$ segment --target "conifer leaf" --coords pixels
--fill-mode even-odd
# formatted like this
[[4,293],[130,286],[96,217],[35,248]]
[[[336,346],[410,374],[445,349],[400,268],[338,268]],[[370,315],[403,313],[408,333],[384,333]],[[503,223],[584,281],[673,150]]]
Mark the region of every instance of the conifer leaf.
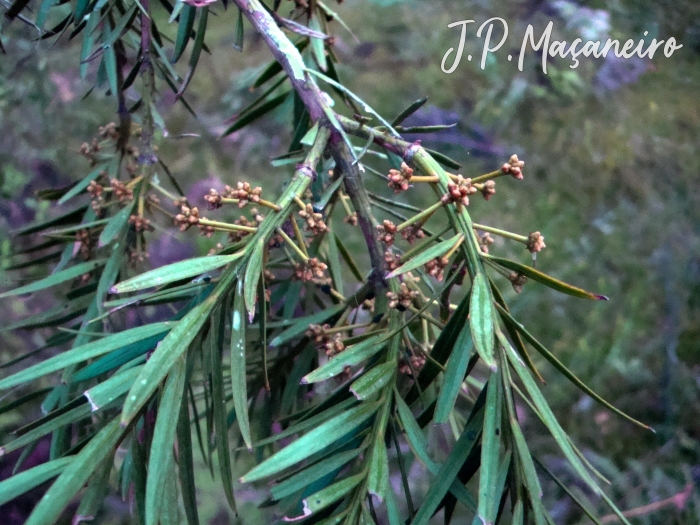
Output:
[[156,287],[173,282],[198,276],[222,267],[240,258],[243,253],[237,253],[232,255],[218,255],[201,257],[188,259],[164,266],[147,272],[117,284],[111,288],[110,292],[115,294],[131,292],[141,290],[147,288]]

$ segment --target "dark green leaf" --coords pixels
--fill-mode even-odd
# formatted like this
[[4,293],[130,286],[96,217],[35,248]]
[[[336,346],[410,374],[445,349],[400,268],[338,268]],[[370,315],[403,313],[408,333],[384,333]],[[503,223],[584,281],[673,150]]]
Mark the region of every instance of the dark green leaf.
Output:
[[81,346],[57,355],[16,373],[0,381],[0,389],[6,389],[62,369],[127,346],[168,331],[173,327],[173,323],[164,322],[148,325],[127,330]]
[[133,201],[128,204],[111,218],[101,233],[99,238],[98,245],[100,247],[107,245],[116,237],[117,237],[127,224],[130,216],[131,216],[133,207],[136,201]]
[[[386,362],[378,365],[367,371],[351,385],[350,390],[358,400],[366,400],[381,389],[391,381],[394,375],[398,365],[394,362]],[[337,355],[333,360],[340,359]]]
[[379,407],[379,403],[361,403],[360,405],[345,411],[332,419],[318,426],[291,444],[276,453],[251,470],[239,480],[242,482],[253,482],[277,473],[301,461],[318,452],[355,429],[372,416]]
[[114,453],[115,448],[125,432],[120,426],[119,419],[115,418],[97,433],[63,471],[34,508],[25,525],[52,525],[57,522],[63,510],[82,487],[89,478],[97,466],[107,457]]
[[72,455],[47,462],[10,477],[0,482],[0,506],[1,506],[47,481],[59,475],[74,459]]
[[448,361],[441,389],[438,398],[434,418],[435,423],[446,423],[462,386],[473,346],[471,334],[471,330],[463,329],[459,334]]
[[413,114],[423,106],[427,101],[429,97],[424,97],[416,101],[411,104],[398,115],[392,122],[392,126],[397,126],[403,122],[407,118]]
[[244,287],[245,308],[247,311],[250,322],[252,322],[255,314],[256,299],[258,283],[262,276],[263,268],[263,261],[266,244],[265,240],[261,238],[256,243],[247,264],[244,281]]
[[208,256],[189,259],[184,260],[149,271],[135,277],[122,282],[112,287],[110,293],[122,293],[131,292],[147,288],[159,286],[172,282],[198,276],[217,269],[230,263],[240,258],[243,253],[239,253],[232,255]]
[[[344,371],[346,367],[354,366],[368,359],[383,349],[389,340],[382,334],[373,336],[347,348],[337,355],[331,358],[325,363],[312,372],[303,377],[301,383],[308,384],[326,380],[336,376]],[[361,385],[363,389],[367,385]]]
[[242,10],[239,7],[235,32],[234,35],[234,41],[233,46],[237,51],[241,52],[243,51],[244,35],[244,27],[243,20],[244,18]]
[[421,267],[433,259],[440,257],[452,249],[457,243],[462,241],[464,237],[461,233],[452,238],[448,239],[426,249],[417,255],[413,256],[406,262],[398,268],[387,275],[387,278],[392,278],[407,272]]
[[292,326],[273,339],[270,343],[270,347],[277,347],[290,341],[305,333],[310,324],[321,324],[345,310],[345,305],[337,305],[333,307],[325,309],[315,314],[297,319]]
[[349,477],[319,491],[303,500],[303,516],[309,516],[325,508],[339,500],[349,493],[353,489],[364,479],[365,475],[363,472]]
[[502,389],[502,380],[499,371],[491,374],[488,382],[482,436],[481,459],[479,483],[478,517],[482,524],[491,524],[495,522],[502,493],[497,481],[499,476],[499,459],[503,432],[501,428],[501,413],[505,394]]
[[165,481],[170,473],[174,460],[174,450],[175,438],[180,407],[183,397],[186,374],[186,358],[182,356],[175,361],[166,379],[160,399],[150,452],[148,465],[146,489],[146,525],[158,525],[166,504],[165,497]]
[[231,333],[231,376],[234,407],[241,434],[248,449],[252,451],[252,444],[248,412],[248,399],[246,377],[246,327],[243,282],[239,280],[234,298]]
[[532,279],[560,292],[580,298],[596,300],[609,300],[606,296],[589,292],[558,280],[532,267],[528,266],[506,259],[485,254],[481,255],[499,265],[523,275],[528,278]]
[[270,112],[282,104],[288,97],[291,91],[287,91],[273,98],[242,116],[238,119],[225,131],[220,135],[223,137],[235,132],[253,122],[259,118]]
[[483,272],[478,272],[474,279],[472,287],[470,303],[470,325],[473,343],[479,355],[486,365],[495,370],[497,366],[494,356],[494,312],[492,304],[492,300],[488,282]]
[[178,61],[185,49],[192,33],[196,11],[196,7],[186,3],[182,8],[179,17],[178,29],[173,52],[173,56],[171,61],[173,64]]
[[36,292],[76,278],[93,271],[106,263],[106,259],[99,259],[91,261],[80,263],[67,269],[61,271],[29,284],[0,294],[0,298],[8,297]]

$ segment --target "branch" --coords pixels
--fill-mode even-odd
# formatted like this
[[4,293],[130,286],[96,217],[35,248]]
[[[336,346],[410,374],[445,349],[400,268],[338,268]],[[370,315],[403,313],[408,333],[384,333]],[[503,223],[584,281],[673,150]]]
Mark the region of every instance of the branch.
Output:
[[330,148],[338,169],[345,174],[345,189],[352,201],[368,248],[372,269],[370,280],[376,288],[386,287],[384,280],[385,266],[383,253],[376,236],[376,221],[371,212],[369,197],[361,180],[358,167],[353,164],[353,155],[349,147],[342,139],[343,130],[335,126],[328,116],[337,117],[326,101],[328,96],[322,92],[306,69],[301,55],[298,50],[281,30],[269,13],[258,0],[233,0],[249,21],[262,37],[276,59],[286,72],[293,87],[305,106],[312,122],[321,122],[332,130]]

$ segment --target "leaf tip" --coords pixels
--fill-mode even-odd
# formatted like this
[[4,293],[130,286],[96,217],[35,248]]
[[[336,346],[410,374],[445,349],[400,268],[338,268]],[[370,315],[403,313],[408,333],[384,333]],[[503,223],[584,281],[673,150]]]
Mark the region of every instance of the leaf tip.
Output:
[[596,300],[609,301],[609,297],[608,297],[604,295],[596,294],[595,297]]

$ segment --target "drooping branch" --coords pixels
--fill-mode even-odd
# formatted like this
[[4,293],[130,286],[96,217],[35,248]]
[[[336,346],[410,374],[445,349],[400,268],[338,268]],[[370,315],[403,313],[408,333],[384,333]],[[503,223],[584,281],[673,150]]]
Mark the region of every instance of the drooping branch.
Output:
[[368,250],[372,267],[371,282],[378,288],[384,288],[384,257],[376,235],[377,220],[372,215],[369,197],[360,177],[358,166],[353,164],[353,155],[349,147],[342,139],[342,130],[335,127],[329,118],[330,114],[337,123],[335,114],[327,102],[328,96],[322,92],[306,69],[301,54],[278,26],[276,22],[258,0],[234,0],[235,4],[240,8],[250,22],[260,34],[275,58],[286,72],[293,87],[306,107],[312,122],[318,122],[332,129],[331,141],[329,145],[337,167],[345,176],[344,183],[345,189],[353,204]]

